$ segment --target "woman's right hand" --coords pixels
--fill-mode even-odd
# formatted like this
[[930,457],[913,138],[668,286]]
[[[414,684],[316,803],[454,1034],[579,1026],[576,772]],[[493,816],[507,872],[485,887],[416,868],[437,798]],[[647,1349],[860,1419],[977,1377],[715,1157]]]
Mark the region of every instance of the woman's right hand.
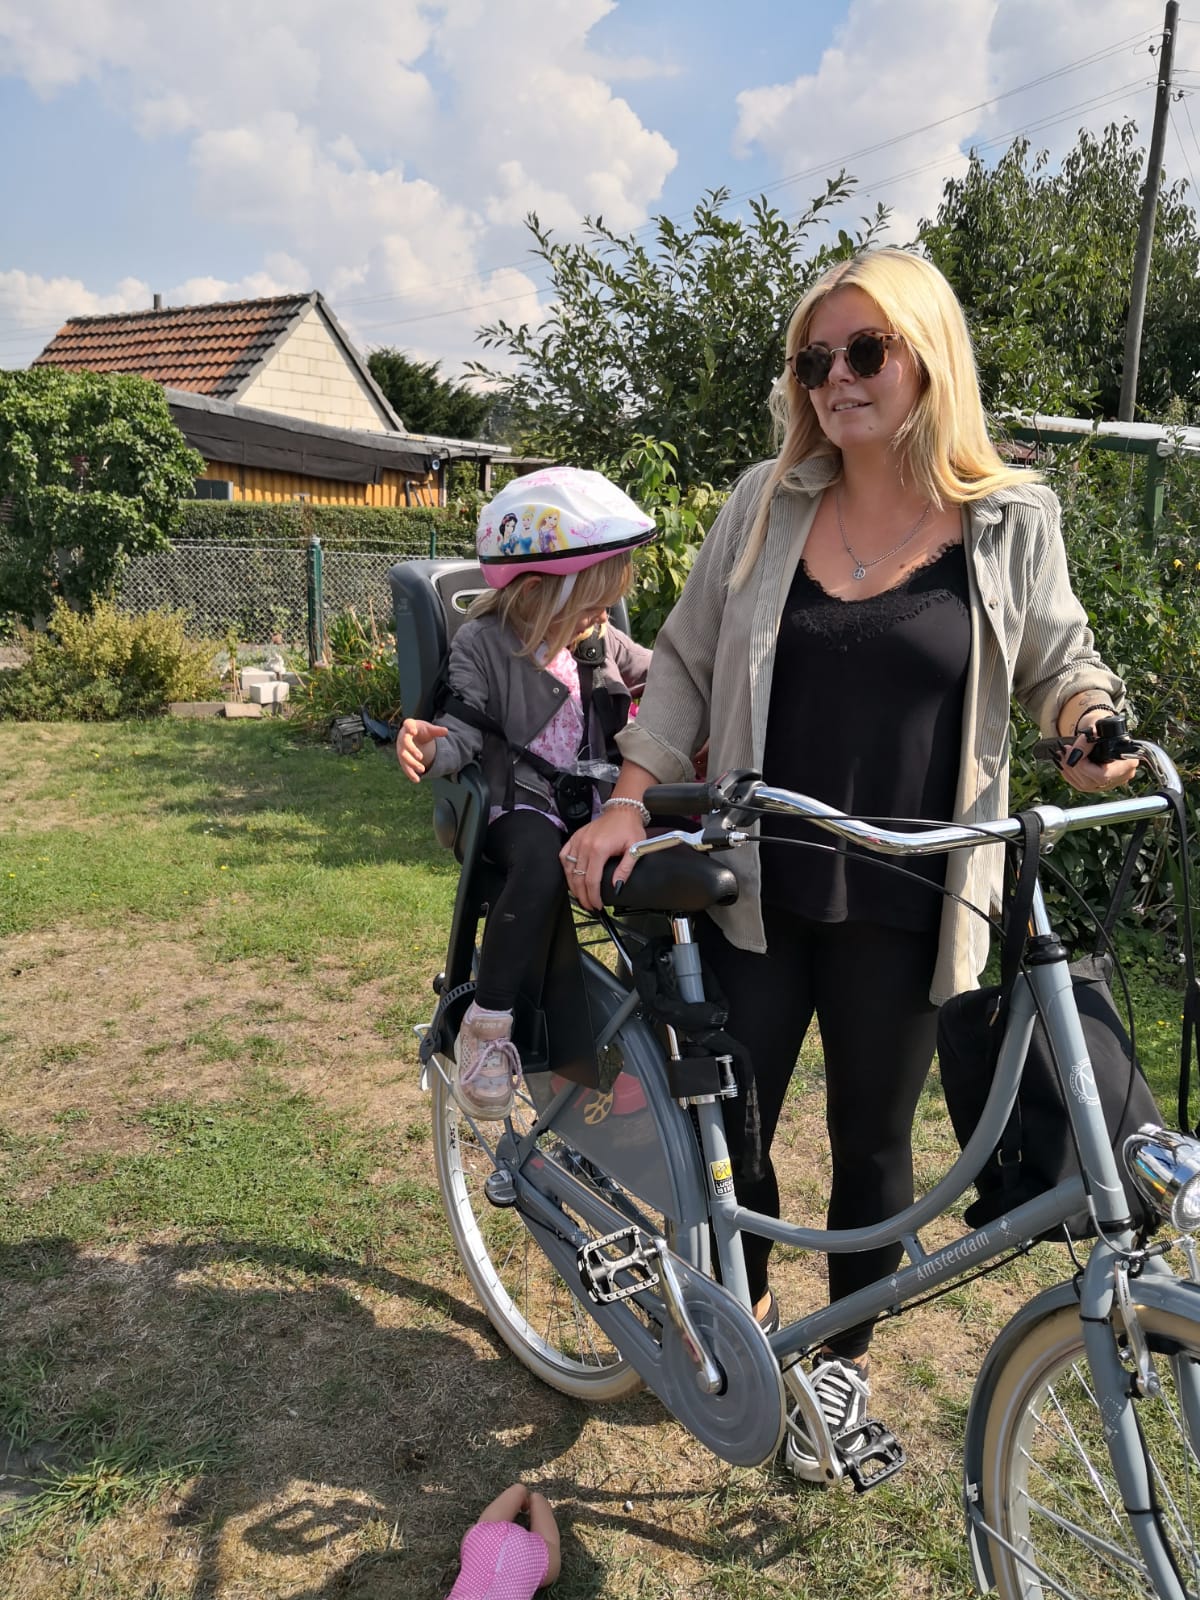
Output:
[[399,764],[407,777],[413,782],[419,782],[432,761],[437,739],[446,737],[449,729],[419,719],[405,718],[397,736],[396,753]]
[[613,880],[623,883],[633,869],[636,858],[629,854],[630,847],[647,836],[639,812],[634,806],[612,806],[595,820],[570,836],[560,855],[569,890],[585,910],[602,909],[601,881],[607,862],[619,857]]

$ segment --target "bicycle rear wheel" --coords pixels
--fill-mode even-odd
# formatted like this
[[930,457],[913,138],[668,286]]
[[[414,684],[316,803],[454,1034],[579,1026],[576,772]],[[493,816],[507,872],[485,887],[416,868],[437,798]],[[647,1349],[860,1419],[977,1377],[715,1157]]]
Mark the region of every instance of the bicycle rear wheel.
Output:
[[[641,1387],[640,1379],[548,1261],[515,1207],[495,1207],[487,1199],[483,1188],[495,1165],[482,1139],[493,1145],[503,1131],[503,1123],[481,1123],[478,1137],[451,1094],[445,1073],[434,1063],[433,1110],[435,1167],[448,1221],[463,1266],[492,1325],[512,1352],[542,1381],[571,1397],[598,1402],[623,1399]],[[570,1148],[551,1132],[538,1141],[540,1158],[566,1165],[575,1177],[584,1171]],[[512,1119],[515,1132],[525,1133],[536,1118],[532,1101],[522,1092]]]
[[[1078,1309],[1064,1306],[1033,1326],[998,1374],[985,1426],[981,1482],[985,1519],[998,1536],[989,1541],[998,1590],[1005,1600],[1038,1600],[1060,1595],[1098,1600],[1137,1600],[1158,1595],[1125,1513],[1105,1440],[1103,1422],[1085,1355]],[[1163,1392],[1134,1402],[1154,1495],[1159,1533],[1179,1575],[1180,1594],[1200,1594],[1200,1460],[1195,1399],[1200,1383],[1200,1324],[1149,1308],[1139,1314]]]

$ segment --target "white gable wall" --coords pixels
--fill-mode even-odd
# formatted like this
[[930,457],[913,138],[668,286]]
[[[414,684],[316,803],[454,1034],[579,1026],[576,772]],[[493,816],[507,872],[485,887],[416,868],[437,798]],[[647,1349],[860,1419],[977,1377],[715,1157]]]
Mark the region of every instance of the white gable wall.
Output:
[[313,304],[247,389],[237,397],[239,404],[281,413],[295,418],[328,425],[394,433],[394,429],[367,384],[355,369]]

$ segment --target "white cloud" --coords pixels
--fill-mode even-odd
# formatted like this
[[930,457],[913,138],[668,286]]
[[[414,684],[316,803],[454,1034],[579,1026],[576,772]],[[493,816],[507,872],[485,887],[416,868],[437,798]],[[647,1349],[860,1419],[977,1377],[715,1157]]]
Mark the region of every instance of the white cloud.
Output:
[[[670,70],[640,57],[612,62],[589,51],[588,35],[616,0],[384,0],[352,0],[334,19],[326,0],[212,0],[202,8],[184,0],[90,0],[82,8],[71,0],[0,0],[0,73],[16,74],[46,97],[92,80],[143,138],[185,140],[196,204],[202,214],[236,224],[261,241],[263,267],[239,280],[293,287],[296,274],[307,269],[311,286],[346,295],[345,321],[354,328],[354,303],[371,301],[372,323],[452,312],[441,323],[395,322],[393,340],[419,350],[425,336],[450,370],[476,351],[470,333],[491,311],[453,312],[492,298],[539,318],[532,279],[494,267],[527,251],[522,218],[533,208],[558,229],[574,233],[586,212],[624,230],[644,222],[676,160],[675,150],[609,86],[609,78]],[[199,260],[184,289],[228,297],[231,285]],[[292,258],[283,272],[268,264],[272,251]],[[85,292],[67,309],[78,314],[92,303]]]
[[1154,68],[1144,49],[1159,25],[1142,0],[1058,0],[1049,8],[1040,0],[942,0],[854,0],[814,73],[740,92],[735,153],[761,147],[782,175],[807,174],[781,192],[784,209],[797,210],[817,193],[825,174],[842,166],[860,181],[856,199],[838,213],[838,222],[869,212],[881,200],[895,211],[889,238],[901,243],[912,236],[920,219],[936,212],[946,178],[963,172],[972,145],[994,156],[1026,127],[1035,147],[1060,152],[1073,142],[1080,127],[1096,129],[1137,109],[1147,142],[1153,97],[1145,85]]
[[[930,163],[937,163],[930,173],[917,173],[878,190],[878,197],[898,212],[892,236],[902,238],[940,191],[943,161],[970,132],[974,119],[953,114],[987,96],[988,68],[987,41],[996,0],[960,0],[950,7],[941,0],[912,0],[901,8],[888,0],[852,0],[846,18],[813,74],[739,93],[738,147],[760,144],[784,174],[813,171],[813,178],[798,180],[784,209],[798,209],[820,190],[823,173],[844,166],[869,189],[872,182]],[[893,145],[897,136],[924,125],[929,130]],[[858,154],[876,146],[884,147],[871,154]],[[859,200],[851,209],[867,210]]]

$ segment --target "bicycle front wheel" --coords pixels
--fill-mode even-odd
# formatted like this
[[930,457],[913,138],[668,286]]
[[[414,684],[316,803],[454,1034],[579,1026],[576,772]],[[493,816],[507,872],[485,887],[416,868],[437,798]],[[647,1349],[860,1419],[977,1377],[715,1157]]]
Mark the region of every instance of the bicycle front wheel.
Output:
[[[985,1426],[981,1483],[985,1519],[995,1533],[990,1542],[997,1587],[1004,1600],[1039,1600],[1062,1596],[1101,1600],[1136,1600],[1159,1596],[1126,1516],[1105,1440],[1103,1422],[1085,1355],[1078,1309],[1064,1306],[1035,1325],[1015,1349],[996,1380]],[[1179,1593],[1200,1595],[1200,1456],[1197,1452],[1195,1397],[1200,1386],[1200,1326],[1184,1318],[1146,1309],[1140,1313],[1162,1392],[1136,1401],[1138,1424],[1157,1511],[1158,1531],[1179,1575]]]

